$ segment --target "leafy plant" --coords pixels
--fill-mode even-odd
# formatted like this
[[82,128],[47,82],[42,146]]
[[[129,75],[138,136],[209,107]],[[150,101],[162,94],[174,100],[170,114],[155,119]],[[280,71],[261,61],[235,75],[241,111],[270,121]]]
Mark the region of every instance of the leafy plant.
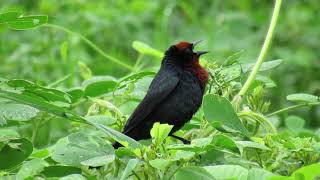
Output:
[[[112,76],[98,75],[91,66],[82,61],[74,60],[70,58],[74,52],[71,41],[64,41],[58,48],[64,67],[69,67],[63,77],[49,83],[44,81],[34,82],[23,79],[0,79],[0,176],[4,178],[25,179],[159,179],[232,179],[246,180],[265,179],[313,179],[319,177],[320,143],[319,133],[306,128],[307,122],[301,117],[293,115],[286,117],[283,123],[279,121],[278,115],[302,107],[320,106],[319,96],[302,93],[288,95],[287,100],[295,105],[269,112],[273,105],[266,95],[276,84],[267,73],[283,63],[280,59],[264,62],[274,33],[282,1],[276,0],[270,26],[263,46],[256,63],[244,63],[240,61],[246,51],[237,51],[223,61],[213,62],[205,58],[201,63],[209,70],[210,78],[201,110],[176,134],[190,140],[192,144],[184,144],[168,136],[172,125],[155,123],[151,131],[151,140],[137,141],[119,132],[123,127],[126,120],[145,93],[152,77],[155,75],[155,69],[144,69],[148,64],[142,61],[148,56],[160,60],[163,52],[141,41],[134,41],[131,46],[139,54],[134,66],[113,57],[86,37],[59,25],[49,24],[47,16],[22,16],[21,13],[11,12],[0,14],[0,23],[12,29],[28,29],[40,26],[63,31],[87,44],[99,55],[127,71],[127,75],[120,78]],[[178,2],[179,7],[192,19],[195,17],[192,10],[186,3]],[[116,140],[125,146],[115,150],[111,144]],[[126,3],[126,6],[138,8],[143,4]],[[76,71],[74,67],[79,67],[79,72]]]

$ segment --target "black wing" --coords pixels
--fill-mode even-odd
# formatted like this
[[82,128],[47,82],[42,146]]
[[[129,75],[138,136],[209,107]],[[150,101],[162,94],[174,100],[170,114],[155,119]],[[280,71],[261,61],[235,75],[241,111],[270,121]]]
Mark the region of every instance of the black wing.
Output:
[[160,103],[174,90],[177,85],[179,81],[179,79],[177,75],[178,74],[173,71],[169,71],[168,69],[164,70],[165,69],[160,69],[160,70],[156,76],[151,83],[151,84],[146,95],[142,101],[135,110],[128,120],[125,126],[123,133],[125,133],[129,132],[145,120],[145,119],[157,106]]

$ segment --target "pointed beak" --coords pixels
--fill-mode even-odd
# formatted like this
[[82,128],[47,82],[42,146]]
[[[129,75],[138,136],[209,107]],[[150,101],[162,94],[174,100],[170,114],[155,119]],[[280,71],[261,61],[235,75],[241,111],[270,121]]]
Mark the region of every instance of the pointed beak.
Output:
[[192,48],[193,48],[198,44],[202,42],[204,40],[199,40],[192,43]]
[[207,51],[199,51],[195,52],[198,57],[200,57],[200,56],[205,54],[209,52]]

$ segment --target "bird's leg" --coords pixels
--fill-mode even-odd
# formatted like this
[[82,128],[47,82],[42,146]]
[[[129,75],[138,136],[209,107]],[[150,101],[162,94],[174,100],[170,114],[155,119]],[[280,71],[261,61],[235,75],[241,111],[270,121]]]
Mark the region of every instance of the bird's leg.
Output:
[[181,141],[185,144],[190,144],[191,142],[190,141],[185,139],[181,137],[176,136],[172,134],[170,136]]

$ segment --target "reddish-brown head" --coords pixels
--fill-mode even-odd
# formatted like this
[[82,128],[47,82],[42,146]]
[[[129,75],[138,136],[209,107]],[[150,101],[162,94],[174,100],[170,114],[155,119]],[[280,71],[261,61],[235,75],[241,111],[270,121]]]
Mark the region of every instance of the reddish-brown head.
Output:
[[207,51],[194,51],[194,47],[202,41],[198,41],[193,43],[183,41],[176,44],[171,48],[167,51],[170,57],[173,57],[168,59],[171,59],[175,61],[173,62],[178,62],[178,63],[183,65],[185,69],[186,69],[190,71],[198,77],[204,87],[206,84],[208,80],[208,73],[199,63],[199,57],[202,55],[207,53]]
[[175,45],[176,48],[182,51],[188,49],[186,48],[191,48],[189,49],[193,50],[193,43],[191,43],[184,41],[182,41],[178,43]]

